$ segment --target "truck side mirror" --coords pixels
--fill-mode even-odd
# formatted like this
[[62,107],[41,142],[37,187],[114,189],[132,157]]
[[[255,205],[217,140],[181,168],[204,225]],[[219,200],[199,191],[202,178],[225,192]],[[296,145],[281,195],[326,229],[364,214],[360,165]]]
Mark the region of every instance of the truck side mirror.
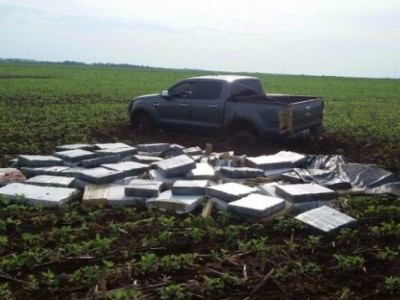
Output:
[[161,93],[161,97],[166,98],[166,99],[170,98],[169,91],[167,90],[163,90]]

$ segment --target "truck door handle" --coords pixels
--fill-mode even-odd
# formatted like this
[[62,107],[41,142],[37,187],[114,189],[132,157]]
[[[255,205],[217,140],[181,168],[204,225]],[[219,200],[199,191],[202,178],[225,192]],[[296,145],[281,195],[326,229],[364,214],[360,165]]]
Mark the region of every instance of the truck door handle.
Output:
[[305,109],[307,111],[311,110],[311,106],[306,106]]
[[189,106],[188,105],[188,103],[181,103],[180,106],[185,107]]
[[211,104],[207,107],[212,108],[216,108],[219,106],[215,104]]
[[153,105],[156,107],[160,106],[159,105],[159,103],[157,102],[153,102]]

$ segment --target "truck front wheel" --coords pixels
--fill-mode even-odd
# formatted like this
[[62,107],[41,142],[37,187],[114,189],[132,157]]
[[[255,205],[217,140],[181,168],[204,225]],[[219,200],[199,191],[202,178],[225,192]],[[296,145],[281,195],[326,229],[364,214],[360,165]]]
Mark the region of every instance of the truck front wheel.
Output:
[[154,132],[155,128],[154,123],[152,118],[149,114],[145,113],[139,113],[141,114],[133,115],[131,118],[131,127],[140,133],[149,133]]

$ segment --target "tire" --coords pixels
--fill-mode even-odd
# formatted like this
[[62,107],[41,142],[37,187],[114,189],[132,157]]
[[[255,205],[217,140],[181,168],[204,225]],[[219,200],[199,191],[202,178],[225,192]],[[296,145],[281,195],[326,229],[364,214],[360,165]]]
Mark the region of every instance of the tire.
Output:
[[312,142],[317,142],[319,139],[323,131],[323,126],[321,125],[315,125],[317,126],[310,127],[309,131],[308,140]]
[[232,136],[232,143],[236,145],[255,145],[257,141],[257,137],[255,133],[251,131],[247,130],[242,130],[235,132]]
[[151,133],[155,131],[155,128],[153,120],[149,114],[145,113],[141,113],[139,114],[131,117],[131,124],[133,129],[140,133]]

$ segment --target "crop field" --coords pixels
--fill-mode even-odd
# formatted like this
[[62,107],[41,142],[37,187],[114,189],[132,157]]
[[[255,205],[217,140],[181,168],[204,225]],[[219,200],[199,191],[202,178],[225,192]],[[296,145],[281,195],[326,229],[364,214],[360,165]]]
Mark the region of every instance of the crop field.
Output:
[[[130,132],[127,111],[128,100],[136,96],[151,93],[158,93],[179,80],[192,76],[211,74],[211,72],[132,68],[118,68],[74,65],[21,63],[1,62],[0,67],[0,161],[4,161],[4,157],[24,153],[50,153],[54,146],[67,143],[124,140],[131,143],[136,139]],[[324,122],[326,133],[315,149],[305,149],[303,151],[344,154],[354,161],[376,163],[399,174],[400,168],[400,80],[386,79],[369,79],[256,74],[250,74],[261,78],[267,93],[307,94],[321,96],[326,99],[325,121]]]
[[[88,208],[75,201],[58,209],[10,203],[7,199],[0,198],[0,299],[318,299],[399,299],[400,292],[400,196],[340,196],[336,203],[340,210],[357,219],[356,225],[331,236],[319,235],[289,216],[266,222],[253,222],[215,211],[208,219],[200,216],[201,208],[188,215],[163,214],[141,207],[118,207]],[[306,153],[341,154],[353,162],[373,163],[400,175],[400,80],[253,74],[261,78],[267,93],[307,94],[321,96],[325,99],[325,133],[316,144],[275,144],[234,149],[217,138],[180,136],[163,133],[138,137],[130,130],[127,109],[129,99],[144,94],[157,93],[179,80],[192,76],[211,74],[213,72],[197,71],[33,63],[0,62],[0,166],[18,154],[50,154],[56,145],[91,142],[173,142],[188,146],[203,146],[210,141],[217,151],[233,150],[237,153],[272,153],[284,149]]]

